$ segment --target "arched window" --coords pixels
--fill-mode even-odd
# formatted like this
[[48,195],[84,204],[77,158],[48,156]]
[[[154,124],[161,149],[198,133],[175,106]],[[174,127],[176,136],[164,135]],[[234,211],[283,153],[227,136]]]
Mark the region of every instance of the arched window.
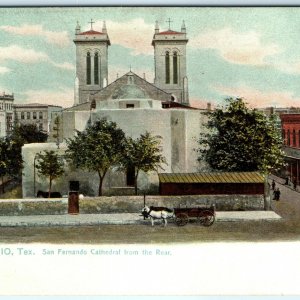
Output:
[[40,111],[39,114],[39,119],[43,119],[43,112]]
[[178,83],[178,57],[177,52],[174,52],[173,55],[173,83],[176,84]]
[[290,146],[290,131],[288,128],[287,133],[287,145]]
[[86,62],[86,80],[88,81],[86,81],[89,86],[91,83],[91,59],[90,52],[87,53]]
[[296,147],[296,132],[294,128],[293,131],[293,146]]
[[166,79],[165,77],[166,81],[166,84],[169,84],[170,82],[170,57],[169,52],[166,52],[165,59],[165,67]]
[[99,57],[97,52],[96,51],[94,58],[94,84],[99,84]]
[[21,119],[25,119],[25,113],[23,112],[21,112]]

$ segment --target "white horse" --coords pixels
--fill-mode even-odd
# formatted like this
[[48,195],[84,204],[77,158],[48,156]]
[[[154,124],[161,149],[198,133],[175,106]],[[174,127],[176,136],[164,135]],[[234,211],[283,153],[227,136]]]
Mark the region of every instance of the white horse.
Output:
[[154,219],[162,219],[165,227],[167,224],[167,218],[170,218],[174,216],[174,211],[168,208],[164,207],[159,207],[149,206],[151,207],[145,206],[142,210],[142,215],[147,218],[150,217],[152,225],[153,227],[154,225]]

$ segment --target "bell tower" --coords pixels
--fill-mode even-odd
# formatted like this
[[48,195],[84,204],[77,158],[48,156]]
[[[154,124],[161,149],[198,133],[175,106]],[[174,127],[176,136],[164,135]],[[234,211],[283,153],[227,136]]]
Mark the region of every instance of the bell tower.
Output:
[[161,89],[173,95],[174,101],[184,104],[189,105],[188,86],[188,80],[186,72],[186,47],[188,40],[186,36],[186,28],[183,20],[181,31],[179,32],[171,30],[171,22],[170,18],[167,22],[169,25],[168,30],[160,32],[158,22],[156,21],[154,34],[152,42],[152,46],[154,47],[154,53],[155,75],[154,84]]
[[75,91],[74,105],[86,102],[91,101],[91,97],[95,92],[99,91],[107,85],[108,75],[108,46],[110,46],[110,41],[108,36],[105,22],[103,22],[102,32],[93,30],[93,20],[90,21],[91,26],[90,30],[83,32],[82,33],[78,21],[75,30],[75,35],[74,42],[76,46],[76,68]]

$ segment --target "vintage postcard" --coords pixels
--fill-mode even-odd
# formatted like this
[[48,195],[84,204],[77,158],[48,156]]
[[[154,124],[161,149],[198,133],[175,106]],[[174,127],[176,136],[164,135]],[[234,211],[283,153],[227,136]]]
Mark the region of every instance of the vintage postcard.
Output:
[[300,212],[300,57],[300,7],[123,7],[0,7],[0,295],[9,295],[295,295],[299,294]]

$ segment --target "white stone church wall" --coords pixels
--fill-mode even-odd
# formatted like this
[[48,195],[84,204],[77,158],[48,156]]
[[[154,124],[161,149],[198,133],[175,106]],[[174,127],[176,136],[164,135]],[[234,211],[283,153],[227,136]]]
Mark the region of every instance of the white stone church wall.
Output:
[[201,133],[207,132],[207,128],[203,125],[205,125],[207,121],[207,116],[203,112],[196,110],[186,110],[185,113],[186,133],[187,133],[186,137],[187,155],[187,172],[197,172],[205,170],[205,166],[204,161],[200,164],[197,160],[199,153],[194,149],[198,149],[200,146],[198,142]]

